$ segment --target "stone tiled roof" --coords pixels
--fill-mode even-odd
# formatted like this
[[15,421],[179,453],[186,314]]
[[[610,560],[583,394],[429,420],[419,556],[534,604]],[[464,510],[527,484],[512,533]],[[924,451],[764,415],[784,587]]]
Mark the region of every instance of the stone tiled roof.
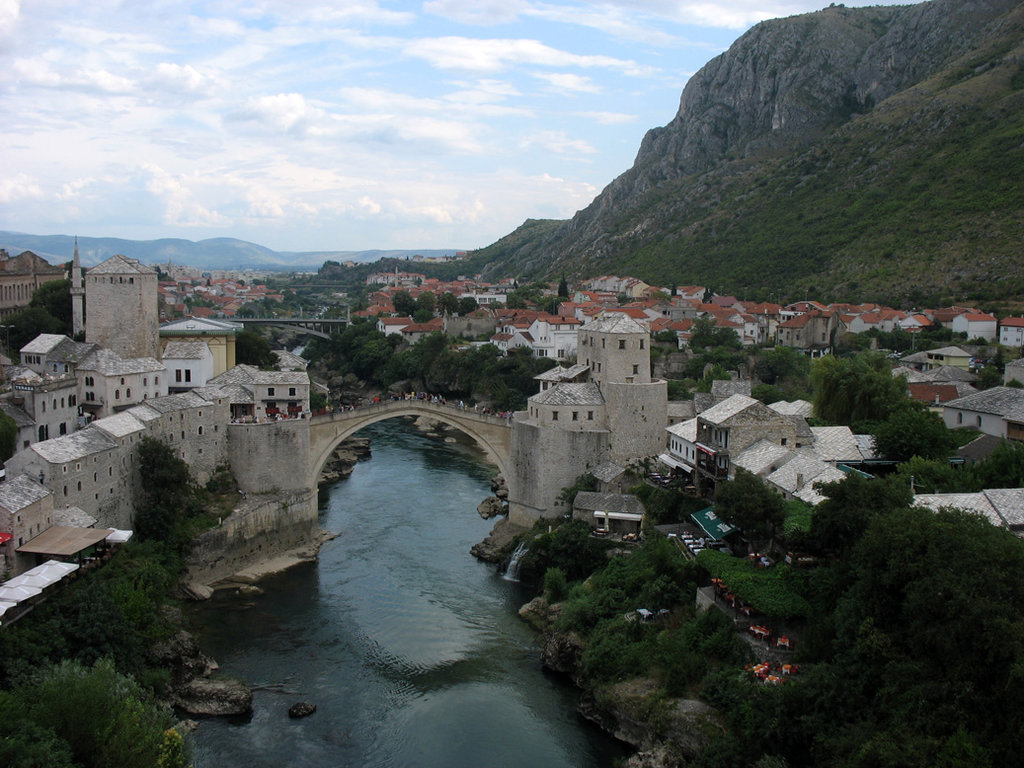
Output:
[[639,334],[648,335],[647,329],[623,312],[615,312],[600,315],[584,325],[581,330],[590,332],[614,334]]
[[81,528],[90,528],[96,525],[97,519],[76,505],[54,509],[53,517],[54,525]]
[[241,385],[235,384],[228,384],[220,386],[209,386],[198,388],[193,388],[192,392],[208,400],[212,400],[218,398],[227,398],[230,403],[237,404],[254,403],[254,397],[252,391]]
[[1000,527],[1006,527],[1004,522],[983,492],[970,493],[915,494],[913,504],[937,511],[943,508],[954,508],[982,515],[993,524]]
[[283,385],[309,385],[309,377],[305,372],[287,371],[264,371],[250,365],[240,364],[209,381],[208,385],[221,386],[228,384],[285,386]]
[[97,347],[78,364],[78,369],[84,371],[94,371],[105,376],[115,376],[144,373],[158,373],[166,371],[165,366],[154,358],[149,357],[131,358],[123,358],[112,350]]
[[782,415],[796,415],[807,418],[813,415],[813,407],[811,403],[805,400],[798,399],[793,401],[779,401],[769,404],[768,408]]
[[731,464],[744,469],[758,476],[766,476],[777,470],[797,455],[795,452],[766,439],[762,439],[752,445],[731,460]]
[[971,372],[951,366],[943,365],[920,373],[921,381],[926,381],[934,383],[957,382],[961,382],[972,383],[977,381],[977,376]]
[[846,474],[815,457],[803,454],[798,454],[777,470],[767,476],[765,481],[795,496],[798,491],[816,482],[831,482],[844,479]]
[[974,393],[945,403],[943,407],[1004,416],[1024,412],[1024,390],[1010,387],[1000,386]]
[[857,442],[859,451],[864,459],[867,460],[878,458],[875,449],[874,435],[858,434],[854,436]]
[[1024,527],[1024,488],[1008,488],[1006,489],[987,489],[982,492],[1002,519],[1011,529],[1018,530]]
[[200,408],[209,405],[209,401],[193,392],[189,391],[147,400],[145,405],[157,413],[164,414],[192,408]]
[[8,478],[0,484],[0,506],[10,512],[15,513],[27,507],[33,503],[51,494],[52,492],[27,474],[22,473],[16,476]]
[[828,426],[824,427],[810,427],[815,439],[813,453],[819,458],[827,462],[858,462],[863,459],[856,438],[848,426]]
[[13,419],[19,428],[23,427],[34,426],[36,421],[22,408],[7,400],[0,400],[0,410]]
[[24,353],[39,354],[62,362],[75,363],[85,357],[94,350],[98,349],[97,344],[76,342],[62,334],[40,334],[19,350]]
[[113,437],[124,437],[144,430],[147,426],[143,422],[129,411],[120,413],[91,422],[92,427],[99,429]]
[[547,381],[558,382],[562,381],[567,371],[565,367],[557,364],[556,366],[540,373],[532,378],[538,381]]
[[63,463],[115,448],[117,443],[100,429],[87,428],[62,436],[33,444],[28,448],[50,463]]
[[717,398],[724,399],[736,394],[747,395],[751,395],[751,383],[749,379],[744,380],[714,380],[712,383],[711,393]]
[[574,509],[589,511],[620,512],[643,515],[645,510],[640,500],[635,496],[628,494],[602,493],[595,492],[578,492],[572,505]]
[[692,443],[696,441],[697,433],[697,418],[695,417],[672,425],[666,428],[668,432]]
[[626,471],[624,467],[613,462],[604,462],[594,469],[591,473],[595,478],[602,482],[607,483],[612,482],[622,475]]
[[66,335],[41,333],[21,348],[20,352],[36,354],[47,354],[63,340],[68,338]]
[[749,408],[761,405],[759,401],[743,394],[736,394],[700,413],[699,418],[713,424],[720,424]]
[[274,350],[273,353],[277,359],[278,368],[287,371],[305,371],[308,365],[308,361],[298,355],[286,350]]
[[162,356],[164,360],[170,359],[185,360],[200,360],[210,356],[209,346],[204,342],[192,341],[169,341],[165,347]]
[[535,404],[552,405],[603,405],[605,401],[597,385],[592,383],[562,383],[530,398],[531,402]]
[[132,259],[120,254],[115,254],[98,265],[87,270],[87,275],[111,274],[128,275],[144,274],[149,275],[155,275],[157,271],[152,268],[141,264],[137,259]]

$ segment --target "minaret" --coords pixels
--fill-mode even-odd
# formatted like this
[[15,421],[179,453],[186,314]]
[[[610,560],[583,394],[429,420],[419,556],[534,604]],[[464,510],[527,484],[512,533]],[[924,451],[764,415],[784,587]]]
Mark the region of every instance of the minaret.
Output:
[[71,272],[71,286],[70,290],[72,303],[73,336],[77,337],[85,331],[83,301],[85,292],[76,235],[75,240],[74,253]]

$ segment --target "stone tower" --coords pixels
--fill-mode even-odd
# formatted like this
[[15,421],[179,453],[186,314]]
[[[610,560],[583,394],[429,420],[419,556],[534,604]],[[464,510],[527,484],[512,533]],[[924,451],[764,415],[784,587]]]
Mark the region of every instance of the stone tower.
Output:
[[149,357],[158,358],[158,276],[155,270],[123,255],[115,255],[87,271],[85,278],[86,315],[85,319],[86,341],[112,350],[126,358]]
[[74,253],[70,278],[71,284],[70,290],[72,305],[73,336],[77,338],[85,330],[84,313],[84,299],[85,291],[83,280],[77,240],[77,235],[75,238]]

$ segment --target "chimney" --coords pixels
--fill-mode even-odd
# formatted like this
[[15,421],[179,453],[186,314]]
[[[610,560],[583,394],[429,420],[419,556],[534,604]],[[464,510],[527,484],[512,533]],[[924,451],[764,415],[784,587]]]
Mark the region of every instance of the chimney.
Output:
[[796,486],[798,489],[803,486],[804,482],[803,481],[803,474],[801,473],[797,473],[796,478]]

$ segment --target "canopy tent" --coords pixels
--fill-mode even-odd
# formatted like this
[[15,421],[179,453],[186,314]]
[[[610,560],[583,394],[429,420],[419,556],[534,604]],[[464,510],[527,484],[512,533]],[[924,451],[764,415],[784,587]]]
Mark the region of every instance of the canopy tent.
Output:
[[20,547],[16,551],[23,553],[47,555],[59,557],[70,557],[104,540],[112,533],[113,529],[80,528],[65,526],[52,526]]
[[55,575],[59,578],[63,578],[81,567],[77,563],[61,562],[54,560],[50,560],[26,572],[36,572],[48,576]]
[[704,530],[707,535],[713,539],[722,539],[738,530],[736,527],[731,525],[720,519],[715,515],[713,506],[692,514],[691,518]]
[[113,544],[122,544],[130,540],[133,534],[133,530],[128,530],[112,529],[112,531],[106,538],[107,542]]
[[664,464],[670,467],[683,470],[687,472],[692,472],[693,467],[668,453],[662,453],[658,455],[658,460]]
[[2,585],[4,587],[14,587],[21,586],[34,587],[42,590],[47,588],[58,582],[60,577],[51,577],[43,576],[37,573],[26,572],[9,580]]
[[4,532],[0,532],[0,545],[1,545],[9,541],[13,538],[13,534]]
[[42,590],[36,587],[26,586],[8,586],[4,585],[0,587],[0,601],[19,603],[40,595]]

